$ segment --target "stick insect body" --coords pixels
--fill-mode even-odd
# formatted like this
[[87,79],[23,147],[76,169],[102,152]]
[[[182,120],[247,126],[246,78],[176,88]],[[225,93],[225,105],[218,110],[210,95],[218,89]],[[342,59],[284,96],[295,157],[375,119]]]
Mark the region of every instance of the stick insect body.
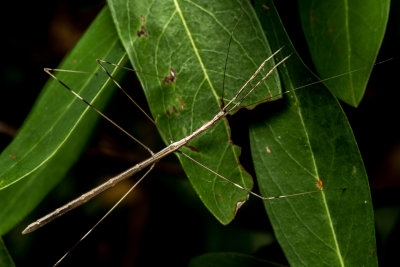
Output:
[[[151,157],[137,164],[86,193],[52,212],[27,226],[22,233],[26,234],[36,230],[49,222],[86,202],[106,190],[114,186],[123,180],[148,167],[151,167],[138,181],[135,186],[145,177],[158,161],[170,154],[176,152],[180,153],[224,180],[245,191],[263,200],[278,198],[280,197],[264,197],[251,191],[240,185],[231,181],[230,180],[198,162],[185,153],[179,150],[182,147],[197,136],[214,126],[218,121],[240,106],[243,101],[281,64],[287,60],[290,56],[285,57],[280,61],[263,76],[244,96],[240,97],[244,91],[266,64],[270,60],[282,50],[279,49],[264,61],[250,78],[235,95],[214,117],[192,133],[179,141],[173,142],[170,138],[171,144],[157,153],[152,152],[150,149],[117,125],[101,112],[94,107],[71,89],[65,83],[61,81],[53,74],[51,69],[44,69],[50,76],[55,79],[79,99],[87,104],[104,118],[116,126],[151,153]],[[309,194],[313,192],[303,192],[295,195]],[[123,90],[115,80],[113,80],[119,88]],[[98,60],[99,65],[104,69]]]
[[[101,63],[105,63],[130,70],[133,70],[109,62],[104,60],[96,60],[101,68],[117,86],[145,115],[148,119],[166,135],[170,142],[170,144],[159,152],[155,153],[139,140],[126,131],[84,99],[62,81],[57,78],[52,72],[57,71],[64,71],[64,70],[45,68],[45,72],[49,74],[52,78],[56,80],[75,96],[93,109],[100,115],[127,135],[143,147],[150,153],[151,157],[135,165],[82,195],[27,226],[22,233],[25,234],[30,233],[38,229],[57,218],[90,200],[104,191],[114,186],[120,182],[149,167],[145,173],[134,185],[106,214],[95,226],[96,226],[142,181],[153,168],[158,161],[167,156],[173,153],[179,153],[220,178],[242,190],[262,200],[268,200],[302,195],[319,192],[322,190],[328,190],[317,184],[318,190],[303,192],[287,195],[264,197],[232,181],[198,161],[179,149],[187,145],[193,139],[202,133],[213,127],[219,120],[225,117],[231,112],[240,107],[243,101],[263,82],[265,81],[276,68],[287,60],[291,55],[287,56],[280,61],[271,69],[243,96],[239,98],[244,91],[269,61],[283,49],[281,48],[274,53],[263,62],[249,79],[229,102],[221,107],[221,109],[214,117],[192,133],[179,141],[174,141],[155,122],[127,93],[118,83],[104,67]],[[361,70],[359,69],[341,74],[309,84],[295,88],[285,93],[296,91],[312,85],[336,78],[354,72]],[[272,95],[271,99],[277,97]],[[346,188],[336,188],[343,190]],[[175,76],[175,73],[170,74]]]

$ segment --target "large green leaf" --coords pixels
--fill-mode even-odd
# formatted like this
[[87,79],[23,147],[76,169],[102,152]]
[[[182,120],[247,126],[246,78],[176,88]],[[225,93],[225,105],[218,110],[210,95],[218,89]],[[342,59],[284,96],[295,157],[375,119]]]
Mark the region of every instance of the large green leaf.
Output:
[[[43,90],[33,109],[21,128],[18,135],[8,147],[1,153],[0,161],[0,234],[5,233],[35,207],[39,202],[60,180],[77,159],[94,127],[95,122],[98,116],[79,100],[54,80],[50,79]],[[107,8],[101,13],[69,56],[65,58],[59,68],[64,69],[96,72],[98,68],[95,59],[100,58],[122,64],[128,60],[120,43]],[[72,73],[56,73],[59,78],[100,109],[103,107],[112,94],[113,85],[107,78],[106,74],[91,75]]]
[[[233,96],[258,67],[271,53],[269,46],[253,10],[247,1],[194,1],[172,0],[168,1],[110,0],[109,4],[119,35],[132,63],[135,68],[144,72],[156,74],[161,77],[148,76],[138,73],[153,116],[159,125],[172,139],[176,141],[188,135],[214,117],[219,111],[225,60],[229,38],[236,23],[239,22],[233,36],[228,67],[226,73],[226,89],[223,97],[228,100]],[[230,142],[230,131],[227,121],[224,119],[189,144],[192,149],[183,148],[184,151],[203,164],[249,189],[252,185],[251,177],[238,164],[239,148]],[[228,224],[234,217],[237,207],[247,199],[247,193],[230,184],[189,160],[178,154],[185,172],[202,201],[221,223]],[[275,95],[281,91],[276,71],[250,98],[248,103],[256,102],[266,98],[270,94]],[[165,83],[162,79],[170,75],[171,67],[177,75],[176,82]],[[266,67],[265,74],[273,65],[272,60]],[[165,144],[169,143],[167,137],[161,132]]]
[[[258,182],[262,195],[267,196],[285,195],[318,190],[321,180],[325,190],[315,193],[278,199],[265,202],[265,206],[274,229],[277,238],[291,266],[375,266],[377,262],[374,229],[373,211],[368,182],[361,157],[351,129],[345,115],[337,101],[321,83],[310,88],[289,92],[271,116],[255,125],[250,129],[251,147]],[[304,65],[297,55],[280,22],[272,1],[267,1],[268,8],[260,8],[265,1],[257,3],[261,22],[273,49],[283,46],[293,51],[293,56],[279,69],[285,91],[317,80]]]
[[379,1],[373,0],[344,1],[328,0],[321,1],[299,0],[299,8],[302,25],[312,58],[316,68],[321,78],[328,78],[343,73],[355,70],[362,69],[340,78],[324,82],[331,92],[343,101],[353,106],[358,106],[363,97],[370,74],[384,36],[389,13],[390,0],[383,0]]

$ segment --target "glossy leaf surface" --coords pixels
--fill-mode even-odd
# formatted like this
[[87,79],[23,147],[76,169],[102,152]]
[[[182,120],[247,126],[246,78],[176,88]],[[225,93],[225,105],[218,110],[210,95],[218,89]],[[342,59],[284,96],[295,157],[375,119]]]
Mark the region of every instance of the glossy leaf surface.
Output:
[[[252,154],[260,190],[264,196],[274,196],[287,195],[318,190],[323,187],[323,191],[309,194],[265,201],[265,207],[273,226],[277,238],[291,266],[373,266],[377,264],[373,213],[368,181],[357,145],[346,117],[335,97],[321,84],[316,84],[311,87],[288,92],[276,108],[266,120],[253,126],[250,131]],[[271,48],[284,46],[293,51],[293,57],[279,69],[285,92],[316,80],[312,73],[305,67],[293,48],[282,26],[278,22],[278,16],[273,4],[268,2],[269,9],[259,8],[259,15],[266,34],[270,37]]]
[[[270,55],[271,51],[252,8],[247,1],[150,1],[128,1],[117,0],[109,2],[113,17],[123,44],[134,67],[146,73],[158,74],[159,78],[138,74],[153,116],[162,129],[175,141],[187,136],[215,116],[219,111],[225,60],[230,36],[237,23],[232,42],[226,75],[224,99],[229,100],[250,77],[262,62]],[[190,143],[190,148],[183,148],[184,151],[209,168],[248,188],[253,187],[251,178],[238,163],[240,149],[230,142],[230,131],[227,121],[224,119]],[[234,217],[237,207],[247,199],[247,193],[230,184],[184,157],[178,155],[186,174],[203,202],[219,221],[224,224],[229,223]],[[265,99],[269,94],[276,95],[281,91],[276,71],[244,104],[252,103]],[[176,75],[176,81],[165,83],[165,78],[170,76],[171,68]],[[273,59],[265,68],[264,75],[273,65]],[[168,137],[161,132],[164,142],[169,145]]]
[[359,70],[345,76],[325,82],[326,86],[330,89],[333,94],[343,101],[350,105],[357,107],[363,98],[367,83],[384,36],[389,13],[390,0],[377,1],[373,0],[351,1],[341,1],[329,0],[321,1],[299,0],[299,9],[302,25],[312,58],[316,68],[321,78],[327,78],[355,70]]

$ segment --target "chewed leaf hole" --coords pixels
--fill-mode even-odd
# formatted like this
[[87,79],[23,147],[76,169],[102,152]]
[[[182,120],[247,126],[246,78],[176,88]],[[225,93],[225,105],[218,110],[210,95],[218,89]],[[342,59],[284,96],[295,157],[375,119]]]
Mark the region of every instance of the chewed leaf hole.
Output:
[[143,36],[147,38],[148,37],[148,33],[147,29],[143,26],[141,26],[140,30],[137,31],[137,35],[139,38]]
[[176,81],[176,74],[173,68],[170,68],[170,75],[165,77],[164,78],[162,82],[165,84],[170,83],[175,83]]

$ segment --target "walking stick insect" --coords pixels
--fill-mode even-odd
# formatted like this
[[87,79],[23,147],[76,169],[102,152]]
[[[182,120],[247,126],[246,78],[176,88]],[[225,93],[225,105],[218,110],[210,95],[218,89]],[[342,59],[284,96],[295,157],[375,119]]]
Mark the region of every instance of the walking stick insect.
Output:
[[[270,151],[274,152],[274,149],[269,149],[269,147],[263,149],[267,151],[267,154],[269,150]],[[151,34],[151,31],[148,32]],[[324,178],[323,176],[322,178]],[[151,35],[150,34],[150,36],[151,36]],[[178,74],[178,76],[179,76],[179,75]],[[156,117],[156,119],[157,119],[157,118]],[[318,184],[319,186],[319,183]],[[315,186],[315,185],[314,184],[314,186]]]

